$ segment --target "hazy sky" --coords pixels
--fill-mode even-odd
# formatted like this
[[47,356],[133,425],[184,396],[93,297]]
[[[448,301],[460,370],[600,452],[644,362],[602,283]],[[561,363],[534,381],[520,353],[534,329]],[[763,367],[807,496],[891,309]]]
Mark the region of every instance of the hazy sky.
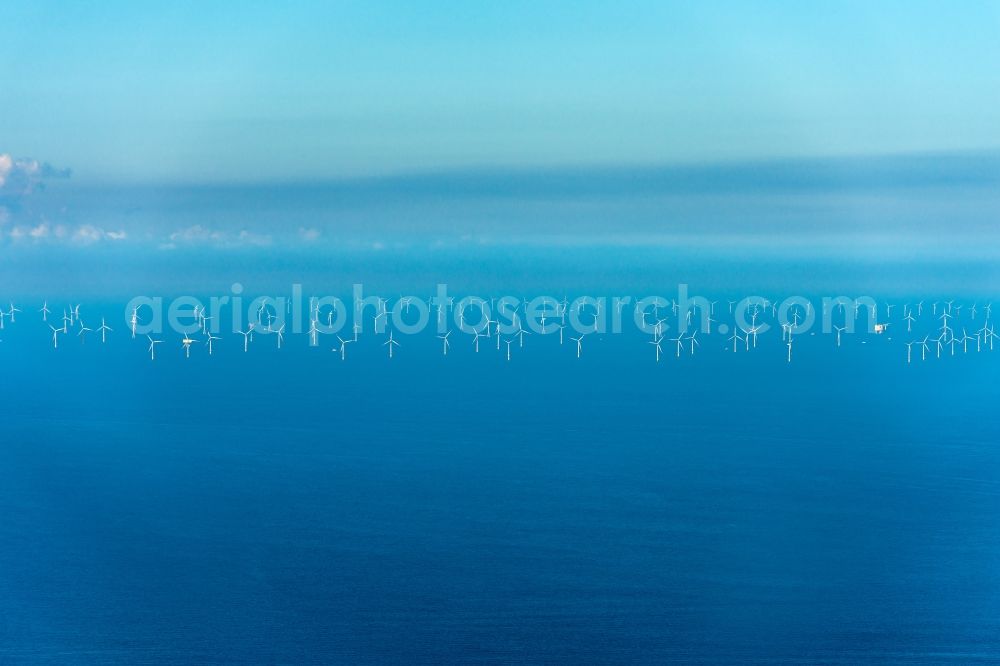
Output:
[[262,3],[250,1],[149,3],[108,1],[97,3],[7,2],[0,9],[0,151],[74,169],[74,182],[170,182],[293,181],[471,166],[612,165],[787,157],[1000,149],[1000,4],[993,2],[599,2],[328,2]]

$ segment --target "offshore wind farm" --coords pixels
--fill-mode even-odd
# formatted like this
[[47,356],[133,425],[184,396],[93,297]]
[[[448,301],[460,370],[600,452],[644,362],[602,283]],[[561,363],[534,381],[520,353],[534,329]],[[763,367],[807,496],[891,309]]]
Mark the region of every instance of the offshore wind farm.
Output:
[[[216,296],[211,312],[194,297],[185,297],[186,309],[172,306],[169,326],[151,304],[126,307],[120,319],[127,334],[116,337],[104,314],[96,331],[102,344],[126,345],[146,337],[150,361],[156,361],[156,346],[175,341],[185,359],[200,352],[212,356],[216,347],[238,347],[246,355],[261,344],[283,348],[290,319],[293,341],[310,349],[331,351],[346,362],[346,345],[355,344],[359,351],[378,343],[390,358],[401,353],[403,340],[433,333],[440,342],[441,356],[447,357],[453,342],[477,354],[506,345],[505,360],[510,361],[524,349],[526,336],[539,335],[536,345],[548,354],[570,354],[582,359],[584,337],[590,335],[612,353],[636,352],[641,341],[654,347],[650,358],[657,364],[668,359],[661,344],[673,343],[676,360],[702,349],[702,340],[709,346],[701,354],[723,351],[774,356],[775,350],[782,352],[786,363],[793,362],[793,349],[806,349],[810,354],[834,353],[846,346],[871,344],[883,356],[894,352],[909,365],[918,361],[993,351],[999,339],[992,321],[992,302],[926,299],[897,303],[870,298],[821,298],[817,307],[804,296],[773,300],[760,296],[727,301],[728,311],[703,297],[672,299],[656,296],[576,297],[467,297],[431,296],[424,299],[416,296],[345,298],[309,298],[304,329],[302,300],[293,307],[294,297],[259,297],[245,314],[219,305]],[[93,330],[85,325],[80,303],[65,305],[58,326],[51,324],[48,299],[38,309],[39,333],[51,334],[51,348],[57,350],[68,341],[84,344]],[[0,330],[15,334],[18,314],[25,325],[24,311],[11,301],[0,313]],[[223,310],[229,310],[229,321],[223,320]],[[510,344],[516,342],[517,352],[512,354]]]
[[683,2],[676,0],[481,2],[36,2],[0,2],[0,642],[0,664],[405,664],[693,664],[956,665],[1000,663],[1000,300],[1000,6],[995,2]]

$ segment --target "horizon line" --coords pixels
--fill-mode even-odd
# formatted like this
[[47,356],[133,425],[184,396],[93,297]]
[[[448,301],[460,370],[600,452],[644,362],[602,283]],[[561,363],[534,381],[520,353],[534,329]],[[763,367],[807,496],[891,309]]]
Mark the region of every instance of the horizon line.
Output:
[[798,165],[810,167],[863,164],[902,165],[909,162],[972,160],[1000,160],[1000,146],[973,150],[930,150],[899,152],[778,156],[754,158],[630,162],[603,162],[539,164],[471,163],[464,165],[405,169],[349,175],[338,175],[311,177],[210,179],[189,180],[179,179],[146,180],[140,179],[79,178],[80,170],[72,166],[74,177],[61,182],[59,187],[153,189],[236,189],[249,187],[276,188],[301,187],[305,188],[367,186],[392,183],[415,183],[466,177],[584,176],[591,175],[664,174],[672,172],[689,174],[728,171],[736,173],[755,168],[788,168]]

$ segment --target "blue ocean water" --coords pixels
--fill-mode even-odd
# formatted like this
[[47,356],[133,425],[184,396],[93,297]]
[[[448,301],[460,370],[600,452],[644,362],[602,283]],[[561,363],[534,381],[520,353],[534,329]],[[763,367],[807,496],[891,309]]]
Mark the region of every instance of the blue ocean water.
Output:
[[[71,663],[734,663],[988,663],[1000,655],[1000,424],[995,417],[997,352],[960,353],[908,364],[900,340],[849,338],[839,350],[828,336],[802,337],[790,365],[776,331],[753,353],[730,353],[722,335],[707,336],[697,354],[676,357],[668,344],[660,364],[640,334],[588,336],[581,359],[554,337],[530,337],[509,360],[484,341],[479,354],[459,335],[446,358],[433,334],[405,338],[391,362],[377,336],[363,336],[342,362],[331,340],[311,349],[305,335],[290,336],[281,352],[265,337],[243,354],[241,338],[225,335],[210,358],[200,344],[186,360],[176,335],[166,340],[151,363],[143,340],[131,341],[120,322],[108,346],[66,338],[53,351],[49,333],[32,312],[0,334],[0,661]],[[89,316],[121,315],[121,304],[92,305]]]

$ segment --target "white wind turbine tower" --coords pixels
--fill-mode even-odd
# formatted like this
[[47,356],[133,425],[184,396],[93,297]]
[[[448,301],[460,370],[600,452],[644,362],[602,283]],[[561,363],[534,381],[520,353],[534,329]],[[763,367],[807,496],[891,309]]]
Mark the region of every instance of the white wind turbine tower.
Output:
[[52,331],[53,335],[52,336],[54,350],[58,348],[58,334],[63,330],[55,327],[50,324],[49,326]]
[[925,361],[927,353],[929,350],[928,339],[929,341],[929,336],[925,336],[925,337],[920,343],[922,351],[922,361]]
[[519,319],[518,324],[518,330],[516,333],[519,339],[519,347],[523,348],[524,335],[530,335],[530,332],[523,328]]
[[678,333],[680,334],[675,338],[670,339],[670,341],[675,342],[676,348],[676,357],[680,358],[683,347],[684,338],[682,333]]
[[155,361],[155,345],[163,342],[160,340],[155,340],[147,334],[147,338],[149,339],[150,344],[148,350],[151,355],[151,360]]
[[275,331],[277,339],[277,349],[281,350],[281,346],[284,338],[283,333],[285,329],[285,324],[282,324],[279,329]]
[[393,346],[399,346],[398,342],[394,340],[393,333],[390,329],[390,335],[388,340],[382,344],[384,346],[388,346],[388,355],[390,359],[393,357]]
[[249,326],[247,331],[239,330],[241,331],[236,332],[244,336],[244,352],[246,353],[248,350],[248,344],[251,338],[251,335],[254,328],[254,324],[252,322]]
[[582,341],[585,336],[586,335],[581,333],[579,337],[570,337],[570,339],[576,342],[576,357],[580,358],[582,351]]
[[982,351],[982,343],[986,336],[986,332],[988,328],[988,321],[981,329],[975,331],[976,335],[975,337],[977,349],[976,348],[977,353]]
[[138,321],[137,310],[138,312],[138,307],[135,307],[130,317],[130,323],[132,338],[135,339],[136,335],[136,329]]
[[963,346],[963,353],[968,354],[968,342],[974,338],[968,336],[966,329],[963,326],[963,336],[960,341]]
[[735,354],[737,350],[737,341],[744,341],[739,335],[739,330],[737,327],[734,331],[732,336],[727,340],[733,343],[733,347],[732,350]]
[[557,326],[559,331],[559,342],[560,346],[564,344],[564,333],[565,325],[561,324]]
[[101,319],[102,323],[98,330],[101,334],[101,339],[103,345],[106,341],[106,333],[112,331],[111,327],[107,326],[104,318]]
[[793,337],[789,336],[787,344],[787,362],[790,363],[792,359],[792,351]]
[[11,301],[8,314],[12,323],[16,323],[16,314],[22,311],[15,307]]
[[437,335],[438,338],[442,340],[443,344],[443,355],[446,356],[450,345],[449,338],[451,331],[449,330],[443,335]]
[[694,355],[695,351],[695,347],[700,345],[696,337],[698,332],[697,328],[688,338],[690,345],[690,354]]
[[910,342],[906,343],[907,353],[907,364],[910,364],[912,359],[912,345],[918,344],[915,340]]
[[659,363],[662,351],[661,344],[663,337],[660,335],[647,343],[655,346],[655,352],[656,362]]
[[42,308],[38,311],[43,314],[43,322],[47,322],[47,316],[51,312],[47,306],[47,301],[44,301]]
[[213,353],[213,341],[221,340],[221,337],[214,336],[211,332],[206,331],[207,336],[206,345],[208,346],[208,350],[210,357]]
[[80,325],[80,330],[78,331],[78,335],[80,338],[82,345],[85,341],[85,334],[92,330],[84,325],[81,318],[81,320],[78,320]]
[[835,325],[833,326],[836,331],[836,343],[838,348],[841,347],[841,336],[842,332],[846,330],[847,327],[839,327]]
[[476,353],[480,352],[479,351],[479,339],[484,336],[478,330],[474,330],[474,348]]
[[182,340],[182,346],[184,347],[185,351],[186,358],[190,358],[190,347],[196,340],[191,338],[186,333],[185,336]]
[[333,351],[339,351],[341,356],[342,361],[346,360],[346,345],[351,342],[354,342],[351,340],[345,340],[338,335],[336,336],[340,343],[340,348]]
[[934,340],[936,344],[937,350],[937,358],[940,358],[942,352],[945,339],[947,334],[944,330],[939,337]]
[[506,343],[506,361],[510,362],[511,358],[511,346],[513,342],[513,338],[508,338],[503,341]]
[[915,319],[911,311],[906,314],[905,320],[907,321],[907,332],[912,332],[912,325]]

